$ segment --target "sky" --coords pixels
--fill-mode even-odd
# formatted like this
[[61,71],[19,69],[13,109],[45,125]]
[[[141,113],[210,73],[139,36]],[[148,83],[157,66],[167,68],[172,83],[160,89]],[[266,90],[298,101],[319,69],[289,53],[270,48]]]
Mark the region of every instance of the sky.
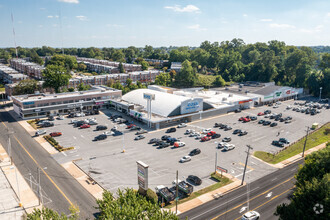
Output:
[[[194,0],[62,0],[0,0],[0,47],[14,47],[16,38],[16,46],[27,47],[39,47],[43,46],[60,47],[126,47],[130,46],[141,47],[148,45],[155,47],[166,46],[199,46],[203,41],[218,42],[240,38],[246,43],[265,42],[272,40],[284,41],[287,45],[306,46],[330,45],[330,0]],[[15,39],[13,36],[13,25],[15,31]]]

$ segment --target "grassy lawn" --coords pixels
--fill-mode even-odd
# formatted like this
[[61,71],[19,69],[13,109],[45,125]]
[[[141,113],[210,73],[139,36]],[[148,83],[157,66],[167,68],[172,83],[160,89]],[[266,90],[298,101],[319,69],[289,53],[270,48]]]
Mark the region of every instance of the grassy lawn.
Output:
[[29,123],[36,131],[38,129],[38,125],[37,127],[36,122],[35,120],[30,120],[26,122]]
[[0,92],[4,92],[5,90],[5,88],[0,88]]
[[[178,201],[178,204],[184,203],[206,193],[213,191],[226,185],[232,182],[231,180],[223,176],[222,178],[219,173],[216,174],[212,173],[211,176],[214,179],[218,182],[212,185],[198,191],[194,192],[189,196]],[[175,202],[171,202],[173,203],[168,205],[164,208],[171,208],[175,206]]]
[[[303,138],[286,149],[274,156],[273,154],[262,151],[258,151],[254,152],[254,156],[255,156],[264,161],[268,163],[275,164],[296,155],[300,153],[302,153],[305,140],[305,138]],[[314,147],[326,142],[330,142],[330,134],[326,134],[325,131],[326,129],[330,129],[330,123],[328,123],[322,127],[318,130],[310,134],[307,139],[306,148],[305,150],[307,150]]]

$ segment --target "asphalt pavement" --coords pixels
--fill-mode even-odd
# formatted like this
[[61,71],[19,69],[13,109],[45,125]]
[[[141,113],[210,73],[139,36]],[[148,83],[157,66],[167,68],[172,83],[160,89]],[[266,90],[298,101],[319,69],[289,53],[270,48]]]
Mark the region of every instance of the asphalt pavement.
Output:
[[216,219],[227,220],[240,219],[243,214],[249,210],[254,210],[260,213],[260,219],[268,219],[266,220],[278,219],[278,217],[273,215],[278,204],[289,201],[288,197],[292,194],[295,180],[294,176],[303,160],[300,160],[286,167],[250,183],[248,181],[248,177],[247,180],[248,184],[219,198],[206,203],[196,208],[179,215],[180,219],[185,219],[187,216],[189,220],[210,219]]
[[5,148],[8,154],[8,138],[10,135],[11,143],[11,147],[10,154],[14,163],[23,176],[27,178],[31,174],[35,180],[38,180],[38,167],[40,170],[40,181],[43,193],[45,193],[44,198],[44,206],[66,214],[70,214],[69,209],[70,205],[73,204],[78,205],[80,212],[80,217],[84,219],[92,219],[97,211],[94,207],[96,206],[96,202],[93,196],[88,192],[58,163],[27,133],[25,129],[20,126],[10,114],[3,109],[0,109],[0,142]]

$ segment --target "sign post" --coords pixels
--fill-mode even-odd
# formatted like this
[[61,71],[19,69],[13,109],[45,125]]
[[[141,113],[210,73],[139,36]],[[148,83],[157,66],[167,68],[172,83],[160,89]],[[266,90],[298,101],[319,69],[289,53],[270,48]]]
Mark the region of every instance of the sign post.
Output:
[[151,127],[151,122],[150,122],[152,114],[151,105],[151,101],[154,100],[155,100],[155,94],[147,93],[143,93],[143,98],[147,100],[147,110],[149,122],[148,120],[148,126]]
[[221,173],[221,178],[222,176],[222,172],[227,173],[228,173],[228,170],[219,166],[217,166],[217,171],[218,169]]
[[142,194],[146,194],[146,193],[148,189],[148,168],[149,166],[141,161],[137,161],[137,175],[139,188],[139,192]]

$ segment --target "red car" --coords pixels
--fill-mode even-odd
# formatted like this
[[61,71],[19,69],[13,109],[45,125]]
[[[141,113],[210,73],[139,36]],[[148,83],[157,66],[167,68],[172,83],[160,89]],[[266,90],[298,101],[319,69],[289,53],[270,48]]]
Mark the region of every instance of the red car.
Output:
[[200,140],[204,142],[207,141],[211,140],[211,137],[209,136],[205,136]]
[[137,125],[133,124],[131,124],[127,126],[127,129],[129,129]]
[[242,117],[238,119],[240,120],[238,121],[243,121],[244,119],[244,117]]
[[250,122],[252,120],[249,118],[245,118],[244,117],[243,122]]
[[258,115],[259,116],[261,116],[265,114],[263,112],[259,112]]
[[207,133],[207,136],[212,136],[217,133],[214,131],[209,131],[211,132]]
[[88,124],[84,124],[80,126],[81,129],[88,128],[90,128],[90,125]]
[[53,132],[49,134],[51,135],[49,136],[54,137],[60,136],[63,134],[60,132]]

